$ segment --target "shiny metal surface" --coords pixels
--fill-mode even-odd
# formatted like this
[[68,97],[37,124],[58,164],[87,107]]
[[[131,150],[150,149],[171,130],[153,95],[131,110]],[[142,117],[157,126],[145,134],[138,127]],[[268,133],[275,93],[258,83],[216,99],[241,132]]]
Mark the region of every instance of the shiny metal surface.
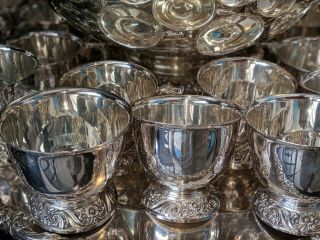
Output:
[[7,45],[0,45],[0,109],[1,110],[11,101],[15,98],[15,90],[18,85],[24,84],[29,85],[34,83],[34,74],[36,70],[38,64],[36,59],[33,54],[22,49]]
[[296,37],[292,38],[288,38],[280,42],[276,42],[269,45],[272,51],[280,61],[291,67],[296,70],[302,73],[305,73],[319,69],[320,69],[320,38],[318,37],[311,38],[305,37]]
[[67,32],[42,31],[44,32],[31,32],[17,39],[9,41],[10,44],[28,50],[36,55],[39,63],[39,67],[36,72],[35,77],[35,84],[37,88],[41,90],[56,87],[58,86],[58,82],[60,78],[64,73],[78,65],[80,52],[83,45],[82,40],[76,36]]
[[141,66],[132,63],[116,61],[100,61],[82,65],[75,68],[64,74],[60,80],[60,87],[73,87],[96,88],[101,90],[110,91],[126,100],[133,105],[138,100],[155,95],[157,92],[157,80],[153,73]]
[[269,1],[261,0],[257,0],[257,12],[263,16],[266,17],[276,17],[288,11],[294,5],[297,0],[285,1],[287,0],[273,0]]
[[[64,88],[45,91],[21,98],[11,103],[4,111],[1,118],[0,131],[2,137],[5,141],[20,176],[24,183],[32,191],[29,197],[31,211],[35,220],[46,230],[61,233],[70,233],[87,231],[102,224],[111,217],[114,209],[114,198],[110,191],[105,194],[101,192],[114,173],[124,134],[131,122],[131,111],[129,105],[123,100],[113,95],[98,90],[73,88]],[[83,215],[70,213],[88,211]],[[89,211],[90,208],[97,208],[101,211]]]
[[196,43],[197,50],[204,55],[224,55],[250,46],[254,44],[259,38],[263,32],[264,28],[264,22],[258,15],[239,13],[228,16],[218,18],[213,20],[211,23],[201,30],[197,38]]
[[15,18],[17,19],[17,23],[14,27],[14,36],[18,37],[32,31],[46,31],[51,30],[58,31],[68,31],[69,29],[65,19],[61,17],[54,11],[50,8],[50,4],[44,0],[40,0],[38,1],[25,1],[17,7],[17,9],[14,14]]
[[241,118],[241,111],[237,106],[230,103],[208,97],[198,96],[164,96],[147,99],[136,104],[133,111],[136,141],[140,159],[144,166],[152,176],[162,186],[150,186],[145,193],[145,205],[152,214],[163,220],[177,222],[195,222],[210,218],[213,212],[218,210],[219,204],[216,194],[209,189],[202,190],[198,188],[204,187],[219,174],[223,171],[228,162],[233,146],[239,122]]
[[251,3],[255,1],[253,0],[217,0],[219,3],[227,7],[233,7],[231,8],[237,7],[241,7]]
[[[318,117],[318,107],[320,99],[318,95],[291,94],[293,95],[281,95],[260,99],[253,103],[248,110],[246,117],[248,125],[252,133],[253,149],[255,156],[254,166],[263,186],[268,190],[259,191],[255,198],[255,204],[256,212],[263,221],[275,228],[285,232],[297,235],[309,235],[313,236],[320,233],[319,212],[317,206],[320,201],[319,194],[318,173],[318,169],[317,165],[319,160],[318,127],[317,123]],[[278,216],[284,216],[280,221],[278,220]],[[270,212],[275,213],[270,216]]]
[[[300,80],[299,84],[303,91],[307,93],[320,94],[320,69],[318,70],[314,71],[307,74],[303,77]],[[319,67],[320,68],[320,64]]]
[[[315,5],[319,3],[319,1],[299,0],[301,1],[295,0],[297,1],[282,1],[284,6],[285,5],[289,5],[293,2],[295,3],[289,8],[285,10],[280,15],[275,18],[269,23],[270,27],[267,38],[271,39],[282,33],[283,33],[292,27],[302,19],[310,9],[312,9]],[[265,1],[261,0],[261,3]]]
[[107,6],[99,13],[98,24],[100,29],[107,37],[120,44],[128,47],[137,48],[147,48],[152,47],[159,43],[163,35],[163,31],[161,25],[155,20],[151,14],[130,6],[119,4],[120,5]]
[[152,9],[155,19],[159,21],[163,25],[171,29],[176,30],[188,31],[197,29],[207,24],[211,20],[212,20],[215,14],[215,0],[192,0],[187,2],[179,0],[154,0],[153,3],[153,9]]
[[[245,110],[254,100],[267,96],[279,94],[293,93],[296,88],[294,77],[284,69],[277,65],[267,61],[253,58],[241,57],[237,57],[233,58],[225,58],[213,61],[201,67],[198,73],[197,79],[199,84],[204,92],[212,96],[229,100],[239,105]],[[250,152],[250,141],[247,136],[246,125],[245,121],[242,121],[238,134],[235,150],[231,160],[231,167],[235,169],[251,167],[252,163],[252,158]]]

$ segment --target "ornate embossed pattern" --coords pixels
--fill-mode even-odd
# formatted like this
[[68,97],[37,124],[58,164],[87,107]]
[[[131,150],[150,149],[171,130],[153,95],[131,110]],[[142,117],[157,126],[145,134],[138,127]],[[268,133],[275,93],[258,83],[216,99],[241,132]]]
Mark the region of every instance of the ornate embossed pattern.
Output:
[[230,161],[231,161],[231,165],[233,169],[237,169],[242,168],[245,166],[251,168],[252,164],[252,157],[250,151],[251,151],[250,147],[250,143],[249,143],[247,134],[246,134],[242,137],[238,136],[238,137],[236,140],[234,151]]
[[58,201],[51,203],[41,196],[37,194],[33,194],[30,201],[30,207],[34,218],[44,229],[58,233],[70,233],[87,231],[99,226],[108,220],[114,212],[116,199],[114,191],[107,191],[109,192],[99,195],[101,196],[88,197],[88,201],[83,201],[78,203],[74,202],[63,207],[59,206]]
[[312,209],[309,211],[301,211],[297,212],[283,208],[273,201],[272,196],[271,198],[267,191],[261,188],[256,192],[254,199],[254,204],[255,212],[260,219],[267,224],[272,227],[276,229],[290,234],[302,236],[314,236],[320,234],[320,211],[316,209]]
[[146,207],[153,213],[157,214],[161,218],[165,219],[169,221],[173,219],[176,223],[178,220],[183,221],[189,219],[198,219],[201,221],[209,218],[215,213],[219,211],[220,207],[220,203],[219,199],[215,195],[213,191],[212,191],[207,194],[206,195],[207,191],[202,192],[197,194],[193,194],[191,198],[181,198],[181,196],[176,196],[176,198],[167,196],[164,191],[154,186],[150,186],[145,192],[144,201]]

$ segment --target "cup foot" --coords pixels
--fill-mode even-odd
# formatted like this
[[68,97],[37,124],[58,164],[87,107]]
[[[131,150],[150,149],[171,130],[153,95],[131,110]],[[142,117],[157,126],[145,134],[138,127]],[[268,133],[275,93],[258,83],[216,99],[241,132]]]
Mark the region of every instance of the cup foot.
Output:
[[98,227],[105,223],[112,217],[116,207],[116,193],[113,187],[108,186],[103,192],[90,196],[82,196],[71,200],[64,198],[47,198],[43,195],[35,192],[32,192],[29,197],[30,209],[33,217],[35,221],[39,226],[48,231],[61,234],[71,234],[89,231]]
[[152,185],[147,188],[144,194],[144,204],[148,212],[156,218],[164,221],[178,223],[194,223],[199,222],[206,221],[210,219],[217,214],[220,208],[220,202],[217,193],[213,189],[205,188],[192,191],[184,192],[179,192],[168,189],[156,185]]
[[279,231],[293,235],[302,236],[314,236],[320,234],[320,210],[315,208],[297,209],[284,208],[281,203],[277,202],[267,189],[263,188],[259,188],[256,192],[254,198],[254,209],[255,213],[261,221],[273,228]]

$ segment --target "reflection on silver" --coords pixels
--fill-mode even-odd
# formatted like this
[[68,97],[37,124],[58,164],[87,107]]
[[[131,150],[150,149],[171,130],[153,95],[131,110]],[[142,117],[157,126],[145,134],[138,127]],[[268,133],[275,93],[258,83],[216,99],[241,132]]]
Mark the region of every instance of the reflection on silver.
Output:
[[320,214],[318,208],[320,202],[319,167],[319,147],[320,145],[318,127],[319,107],[320,97],[315,95],[291,94],[293,95],[281,95],[260,99],[253,103],[248,110],[246,118],[252,134],[253,149],[256,159],[254,166],[258,174],[265,189],[258,191],[255,196],[255,211],[259,218],[266,223],[274,228],[291,234],[313,236],[320,233]]
[[264,28],[264,22],[259,16],[251,14],[246,14],[240,13],[218,18],[214,20],[208,25],[203,29],[200,32],[197,38],[196,43],[197,50],[204,55],[222,55],[230,53],[253,45],[263,32]]
[[171,29],[184,31],[197,29],[208,23],[215,15],[215,0],[191,0],[187,1],[181,0],[153,0],[153,14],[156,20],[157,20],[163,25]]
[[[284,32],[293,26],[300,20],[304,17],[307,12],[308,11],[312,8],[313,4],[317,2],[317,1],[312,2],[314,1],[305,0],[302,0],[298,1],[294,1],[294,4],[287,10],[285,12],[280,14],[279,16],[272,20],[269,31],[268,36],[269,40],[280,34]],[[287,1],[283,0],[284,4],[289,4],[293,1]],[[261,0],[262,3],[263,0]]]
[[163,35],[163,31],[161,25],[154,19],[152,15],[135,8],[126,5],[120,4],[119,5],[107,6],[103,8],[99,15],[98,20],[98,25],[100,29],[107,37],[111,39],[117,43],[128,47],[137,48],[147,48],[152,47],[159,43]]
[[38,64],[35,56],[31,53],[21,49],[12,46],[6,45],[0,45],[0,108],[1,111],[8,103],[14,99],[15,88],[19,85],[32,85],[34,82],[34,74],[36,70]]
[[307,37],[297,37],[293,38],[289,38],[284,40],[280,42],[271,43],[270,47],[272,51],[277,57],[280,61],[293,68],[294,69],[304,73],[315,70],[320,69],[320,37],[309,38]]
[[75,68],[64,74],[60,80],[60,87],[72,87],[95,88],[106,91],[110,91],[126,100],[133,105],[138,100],[155,95],[157,92],[157,80],[153,73],[141,66],[132,63],[117,61],[100,61],[82,65]]
[[[267,96],[288,93],[293,93],[296,89],[294,77],[284,69],[270,62],[254,58],[240,57],[236,57],[234,58],[226,58],[213,61],[201,67],[198,73],[198,82],[204,92],[215,97],[226,99],[240,105],[244,110],[256,99]],[[250,142],[247,136],[246,125],[245,121],[243,121],[240,126],[236,143],[235,150],[231,160],[231,167],[236,169],[241,168],[251,167],[252,161],[250,151]]]
[[265,17],[270,17],[270,18],[279,16],[280,15],[288,11],[294,5],[297,0],[292,0],[288,1],[286,0],[257,0],[257,12],[261,15]]
[[167,240],[190,239],[213,240],[219,239],[219,223],[216,217],[203,224],[197,224],[183,225],[179,226],[178,224],[169,224],[158,220],[150,216],[148,220],[141,224],[141,232],[142,237],[141,240]]
[[256,0],[218,0],[219,3],[227,7],[231,7],[232,8],[237,7],[241,7],[246,5],[255,1]]
[[61,17],[54,11],[50,7],[47,1],[29,1],[17,7],[17,12],[16,10],[15,16],[18,20],[16,26],[14,26],[16,36],[20,36],[29,32],[34,31],[46,31],[51,30],[58,31],[56,30],[63,31],[68,31],[69,29],[65,19]]
[[39,67],[35,74],[35,84],[37,88],[41,90],[50,88],[57,87],[59,78],[66,72],[77,65],[79,62],[79,56],[82,45],[82,40],[74,35],[64,32],[59,32],[48,31],[44,32],[31,32],[17,39],[10,41],[10,44],[20,47],[34,53],[37,57],[39,63]]
[[307,74],[303,77],[300,80],[300,85],[302,88],[304,92],[318,94],[320,95],[320,63],[319,65],[319,70],[314,71]]
[[160,219],[173,222],[199,222],[210,218],[218,210],[220,205],[215,193],[208,188],[208,182],[216,177],[226,166],[231,154],[239,122],[241,118],[241,110],[232,103],[201,96],[164,96],[147,99],[136,104],[133,111],[136,141],[139,152],[140,159],[147,170],[160,185],[151,185],[145,193],[144,202],[149,212]]
[[[38,93],[21,98],[11,103],[3,112],[0,126],[1,136],[5,141],[19,174],[23,181],[32,191],[30,197],[31,211],[35,219],[44,229],[60,233],[69,233],[86,231],[102,224],[111,217],[114,209],[114,194],[109,191],[105,193],[101,192],[114,173],[124,134],[130,123],[131,118],[129,105],[121,99],[114,95],[95,90],[72,88],[74,89],[57,89]],[[70,211],[74,211],[79,214],[70,215]],[[93,207],[101,210],[90,211]],[[79,215],[82,211],[89,211],[83,214]]]

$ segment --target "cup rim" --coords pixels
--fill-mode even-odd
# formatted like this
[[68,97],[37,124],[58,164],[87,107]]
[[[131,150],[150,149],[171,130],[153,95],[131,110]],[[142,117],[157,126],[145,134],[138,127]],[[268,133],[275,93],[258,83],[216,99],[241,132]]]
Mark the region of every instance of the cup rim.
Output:
[[318,77],[320,81],[320,69],[313,71],[308,73],[302,77],[300,78],[299,85],[304,89],[312,93],[313,94],[320,94],[320,91],[317,91],[306,86],[305,84],[309,81],[311,80],[311,82],[314,78]]
[[2,80],[0,81],[1,83],[9,86],[14,85],[26,79],[35,74],[36,69],[39,67],[39,64],[37,59],[35,55],[29,51],[23,49],[9,44],[0,44],[0,52],[3,51],[9,51],[24,55],[27,57],[29,57],[34,63],[33,69],[32,70],[28,75],[24,76],[20,79],[15,81],[15,82],[9,84],[5,82]]
[[[126,133],[132,122],[132,111],[130,106],[125,100],[118,96],[110,92],[106,92],[98,89],[82,88],[55,88],[53,89],[40,91],[17,99],[12,102],[2,111],[0,121],[0,136],[3,141],[8,145],[14,148],[23,152],[36,154],[40,154],[46,156],[58,156],[63,154],[65,156],[82,154],[88,152],[92,152],[93,150],[103,148],[108,145],[116,141]],[[113,100],[119,105],[126,110],[128,117],[128,122],[125,128],[122,129],[116,136],[109,140],[91,147],[85,149],[70,151],[43,152],[28,149],[6,142],[2,132],[1,127],[3,122],[6,117],[6,112],[10,107],[22,104],[26,101],[36,98],[42,97],[56,93],[85,93],[88,95],[96,96],[99,95],[104,98]]]
[[250,128],[252,130],[265,138],[284,145],[290,146],[301,149],[305,149],[318,150],[320,149],[320,147],[316,146],[310,146],[308,145],[295,143],[283,140],[276,137],[273,137],[269,135],[264,133],[256,128],[248,118],[249,113],[254,109],[265,103],[289,99],[287,100],[294,99],[306,99],[310,100],[312,99],[317,101],[320,102],[320,96],[313,94],[297,93],[293,93],[295,94],[282,94],[271,96],[266,97],[255,100],[248,108],[245,114],[245,120],[248,125]]
[[[73,42],[77,43],[79,47],[75,53],[63,59],[50,63],[42,65],[39,64],[39,67],[51,66],[56,64],[63,63],[80,55],[81,52],[84,45],[83,40],[79,37],[71,33],[64,31],[53,31],[47,30],[49,31],[32,31],[25,34],[17,38],[9,40],[8,42],[9,44],[14,46],[15,43],[24,40],[29,39],[33,36],[37,36],[54,37],[68,38],[72,40]],[[36,53],[32,54],[37,57]]]
[[307,69],[302,67],[299,67],[293,64],[281,55],[278,54],[277,51],[278,48],[284,45],[288,45],[288,43],[292,43],[300,41],[318,41],[320,47],[320,36],[311,37],[297,36],[296,37],[292,37],[284,39],[285,40],[271,42],[271,43],[267,45],[268,47],[277,58],[286,65],[296,70],[306,73],[310,72],[311,71]]
[[248,57],[227,57],[225,58],[217,59],[209,62],[204,65],[198,70],[197,75],[197,81],[203,91],[211,96],[212,96],[212,93],[207,90],[203,85],[202,81],[201,80],[203,72],[208,69],[212,67],[221,63],[228,62],[236,62],[234,61],[241,62],[256,62],[268,65],[275,69],[279,70],[288,76],[289,80],[291,83],[293,88],[293,92],[297,89],[297,85],[295,77],[285,69],[282,67],[276,64],[266,60],[258,59],[260,58]]
[[[67,80],[71,75],[79,73],[83,70],[85,69],[89,69],[94,68],[98,66],[105,66],[109,65],[118,66],[126,68],[130,68],[139,70],[148,74],[152,80],[154,84],[155,90],[154,94],[158,93],[157,92],[158,86],[158,80],[154,73],[152,72],[148,69],[140,65],[134,63],[123,61],[105,60],[103,61],[96,61],[83,64],[75,67],[67,72],[63,74],[59,81],[59,87],[63,87],[62,86]],[[93,88],[96,89],[98,88]]]
[[[145,123],[153,124],[157,125],[164,126],[171,128],[192,129],[204,129],[217,128],[230,125],[239,123],[241,119],[242,119],[244,115],[244,111],[236,104],[230,101],[222,99],[212,97],[208,96],[196,95],[165,95],[161,96],[156,96],[140,100],[135,105],[132,109],[132,113],[133,119],[137,119]],[[186,99],[206,101],[207,104],[213,105],[224,106],[234,112],[239,116],[234,119],[220,124],[212,124],[190,125],[182,125],[162,122],[154,120],[149,120],[139,117],[135,116],[134,111],[147,105],[154,103],[167,101],[168,102],[178,100],[186,100]]]

